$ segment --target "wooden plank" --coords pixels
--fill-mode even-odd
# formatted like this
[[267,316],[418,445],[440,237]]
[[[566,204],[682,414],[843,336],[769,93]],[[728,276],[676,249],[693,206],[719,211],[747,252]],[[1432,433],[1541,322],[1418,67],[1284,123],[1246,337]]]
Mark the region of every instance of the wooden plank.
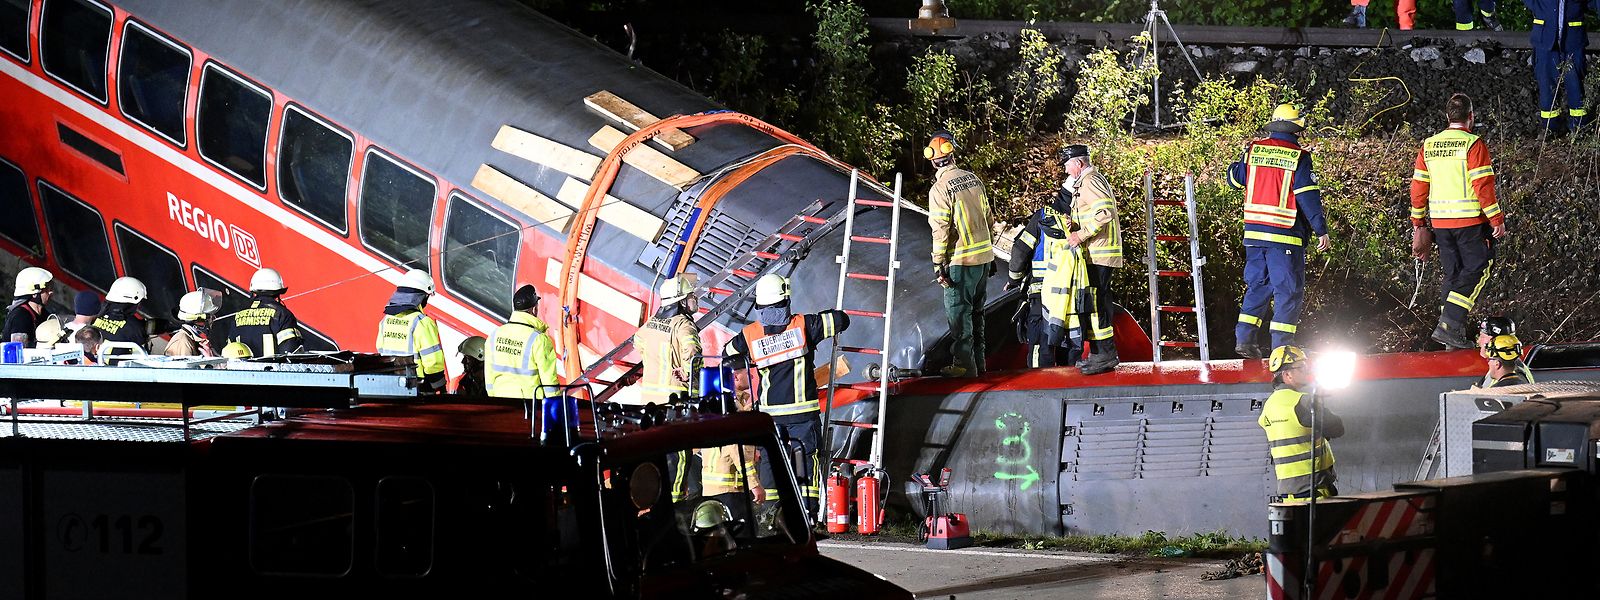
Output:
[[[586,274],[580,274],[579,279],[578,297],[581,301],[597,308],[621,321],[635,326],[642,325],[644,321],[644,303],[632,296],[624,293]],[[547,262],[546,283],[559,289],[562,263],[551,257]]]
[[[665,222],[653,214],[612,196],[606,195],[597,217],[611,225],[618,227],[632,235],[653,244],[665,228]],[[567,178],[558,192],[556,198],[570,207],[581,208],[590,185],[573,178]]]
[[579,149],[570,147],[508,125],[504,125],[493,140],[492,147],[515,156],[587,181],[592,179],[602,159]]
[[570,208],[528,186],[493,167],[485,164],[481,165],[472,182],[473,187],[517,210],[564,233],[570,224],[574,211]]
[[846,357],[841,355],[836,360],[832,365],[825,364],[818,367],[814,370],[814,380],[819,389],[826,390],[826,386],[829,380],[830,370],[837,373],[836,378],[842,378],[848,375],[851,371]]
[[[684,189],[693,181],[699,177],[699,173],[654,148],[647,145],[639,145],[624,156],[624,162],[667,184],[680,190]],[[589,143],[596,148],[609,153],[628,136],[614,127],[604,126],[589,139]]]
[[[595,112],[618,123],[629,133],[658,122],[660,118],[608,91],[600,91],[585,98],[585,105]],[[667,128],[652,138],[674,151],[680,150],[696,141],[693,137],[676,128]]]

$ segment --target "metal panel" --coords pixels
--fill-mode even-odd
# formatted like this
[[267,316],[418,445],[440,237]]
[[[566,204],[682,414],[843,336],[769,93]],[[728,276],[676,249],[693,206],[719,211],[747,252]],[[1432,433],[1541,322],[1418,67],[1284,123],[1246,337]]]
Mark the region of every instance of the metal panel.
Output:
[[23,573],[25,553],[25,520],[22,476],[19,468],[0,468],[0,598],[23,598]]
[[185,477],[179,472],[135,473],[61,470],[42,474],[39,525],[42,529],[45,598],[117,598],[127,600],[180,600],[187,596]]

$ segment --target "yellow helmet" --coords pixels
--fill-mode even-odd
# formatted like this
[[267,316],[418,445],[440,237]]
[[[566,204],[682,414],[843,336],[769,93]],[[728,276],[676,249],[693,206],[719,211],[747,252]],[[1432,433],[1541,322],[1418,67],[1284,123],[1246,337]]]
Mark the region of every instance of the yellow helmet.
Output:
[[1297,108],[1289,104],[1280,104],[1273,111],[1269,122],[1266,127],[1270,131],[1294,133],[1304,130],[1306,121]]
[[253,354],[250,348],[240,341],[233,341],[226,345],[221,352],[222,357],[232,359],[236,359],[251,358]]
[[1298,347],[1290,345],[1276,347],[1270,355],[1268,363],[1269,369],[1272,373],[1278,373],[1286,367],[1295,364],[1304,362],[1308,360],[1306,353]]
[[1489,343],[1484,348],[1488,357],[1506,361],[1513,361],[1520,360],[1522,356],[1523,344],[1517,336],[1509,334],[1493,336]]

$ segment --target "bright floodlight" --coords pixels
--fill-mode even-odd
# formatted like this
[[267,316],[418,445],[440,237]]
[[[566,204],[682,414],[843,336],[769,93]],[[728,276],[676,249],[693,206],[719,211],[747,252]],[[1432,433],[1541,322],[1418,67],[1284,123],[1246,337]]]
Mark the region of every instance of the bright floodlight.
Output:
[[1357,361],[1356,353],[1346,350],[1333,350],[1320,353],[1314,363],[1314,370],[1318,385],[1325,389],[1332,390],[1338,390],[1348,387],[1352,381]]

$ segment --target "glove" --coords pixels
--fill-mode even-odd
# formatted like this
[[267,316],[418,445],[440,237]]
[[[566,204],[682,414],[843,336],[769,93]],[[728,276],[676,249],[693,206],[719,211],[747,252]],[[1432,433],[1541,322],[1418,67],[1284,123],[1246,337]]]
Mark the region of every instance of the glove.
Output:
[[1413,237],[1411,250],[1414,257],[1425,261],[1429,257],[1434,241],[1434,237],[1430,228],[1424,227],[1413,227]]
[[1004,291],[1013,291],[1021,288],[1023,283],[1024,279],[1020,278],[1012,278],[1003,287]]
[[934,264],[933,267],[935,277],[933,281],[941,286],[945,288],[949,288],[953,286],[953,281],[949,279],[946,266],[939,264]]

